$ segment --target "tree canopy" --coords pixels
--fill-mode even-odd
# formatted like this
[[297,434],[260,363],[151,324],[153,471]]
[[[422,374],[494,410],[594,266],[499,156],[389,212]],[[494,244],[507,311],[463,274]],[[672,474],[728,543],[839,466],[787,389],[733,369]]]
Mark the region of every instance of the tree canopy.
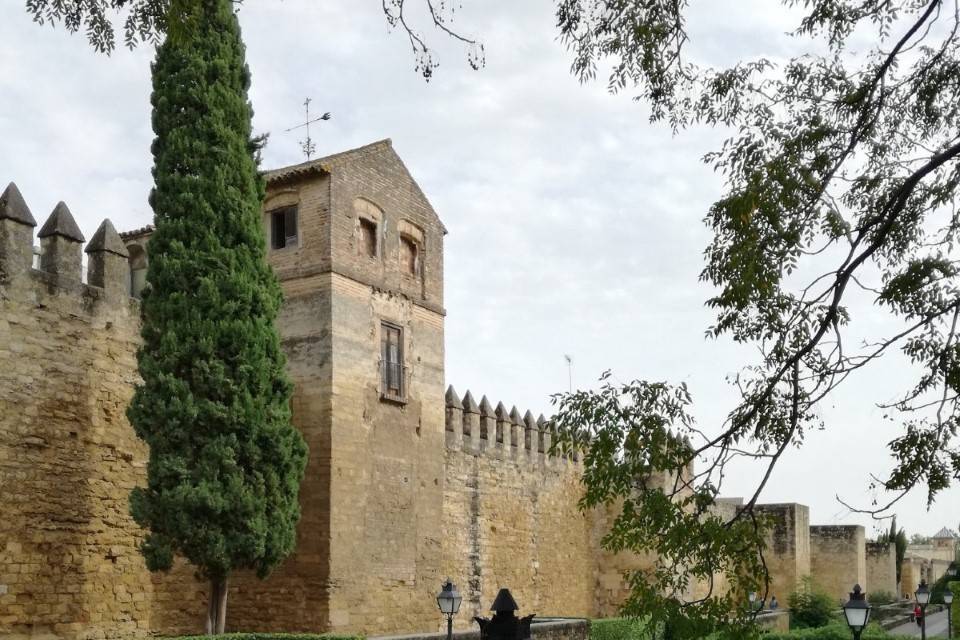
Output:
[[306,462],[306,444],[290,420],[291,385],[274,323],[281,303],[281,288],[266,260],[266,248],[260,210],[265,185],[258,174],[251,135],[252,111],[246,95],[250,82],[239,26],[228,0],[172,0],[168,32],[153,65],[154,188],[150,196],[156,228],[149,241],[149,261],[142,310],[142,346],[137,355],[142,384],[138,384],[127,413],[137,435],[149,445],[146,487],[135,488],[131,496],[131,513],[148,534],[141,548],[151,571],[170,569],[176,555],[186,558],[211,585],[207,632],[224,631],[228,574],[237,569],[250,569],[263,578],[294,549],[300,512],[298,496]]
[[[762,461],[765,467],[743,507],[725,520],[729,528],[754,518],[754,508],[779,459],[811,430],[823,427],[819,408],[853,376],[898,348],[911,361],[900,398],[882,406],[901,431],[889,444],[894,468],[872,482],[886,497],[872,505],[850,505],[852,509],[883,517],[914,487],[924,487],[929,503],[960,474],[960,452],[955,441],[960,381],[958,266],[956,193],[960,177],[960,49],[958,4],[939,0],[783,0],[800,18],[790,37],[803,52],[783,62],[758,57],[721,68],[700,64],[688,58],[687,1],[663,0],[636,3],[613,0],[559,0],[557,13],[560,35],[573,55],[572,72],[587,82],[608,65],[607,84],[612,92],[629,91],[650,108],[650,119],[678,131],[696,125],[720,126],[731,135],[704,159],[725,178],[724,191],[704,217],[713,234],[700,278],[716,288],[707,303],[717,315],[706,335],[752,345],[760,355],[733,379],[738,400],[725,418],[707,426],[667,419],[660,408],[636,416],[619,408],[618,424],[611,427],[601,393],[559,396],[558,422],[583,432],[577,436],[586,448],[623,433],[621,449],[607,455],[626,456],[632,442],[652,441],[666,426],[692,441],[689,449],[673,448],[670,456],[647,454],[646,464],[676,470],[696,459],[698,470],[666,491],[673,501],[665,514],[662,497],[648,498],[634,486],[614,486],[607,498],[633,499],[627,523],[637,540],[649,538],[668,543],[679,525],[694,539],[710,540],[715,517],[707,506],[693,522],[683,514],[691,507],[689,495],[719,495],[731,462],[744,457]],[[878,308],[897,324],[889,333],[852,341],[856,320]],[[646,575],[665,595],[683,600],[684,616],[698,617],[704,603],[655,573]],[[707,561],[708,547],[673,546],[669,564],[698,567]],[[639,382],[621,388],[620,399],[638,393],[648,404],[656,384]],[[587,485],[597,485],[592,475],[611,472],[587,455]],[[653,615],[670,621],[670,609],[648,600]],[[662,384],[660,395],[678,391]]]

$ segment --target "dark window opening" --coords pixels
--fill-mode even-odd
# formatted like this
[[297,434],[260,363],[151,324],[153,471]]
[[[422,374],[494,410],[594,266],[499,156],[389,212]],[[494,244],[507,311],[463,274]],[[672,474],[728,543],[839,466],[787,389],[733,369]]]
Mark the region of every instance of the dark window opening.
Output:
[[360,250],[363,255],[373,258],[378,256],[377,247],[377,225],[374,221],[364,218],[360,218]]
[[288,247],[297,245],[298,240],[297,207],[293,206],[276,210],[271,213],[271,240],[273,249],[282,249]]
[[382,378],[382,392],[384,396],[395,398],[403,398],[403,382],[404,384],[402,329],[384,322],[381,327],[381,356]]
[[419,274],[419,246],[415,240],[406,236],[401,236],[400,258],[402,271],[407,274],[415,276]]

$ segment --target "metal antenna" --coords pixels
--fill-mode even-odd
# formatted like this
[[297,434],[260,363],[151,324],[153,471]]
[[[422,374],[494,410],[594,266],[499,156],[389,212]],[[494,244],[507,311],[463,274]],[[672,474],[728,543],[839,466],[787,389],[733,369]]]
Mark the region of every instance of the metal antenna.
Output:
[[564,358],[567,364],[568,370],[568,378],[569,390],[572,394],[572,356],[564,353]]
[[323,120],[329,120],[331,117],[331,112],[326,112],[320,116],[311,120],[310,115],[310,104],[313,100],[307,96],[304,103],[305,111],[306,115],[305,122],[296,126],[289,128],[284,132],[290,132],[300,128],[306,128],[306,136],[305,140],[300,141],[301,148],[307,159],[310,160],[316,148],[310,135],[310,124]]

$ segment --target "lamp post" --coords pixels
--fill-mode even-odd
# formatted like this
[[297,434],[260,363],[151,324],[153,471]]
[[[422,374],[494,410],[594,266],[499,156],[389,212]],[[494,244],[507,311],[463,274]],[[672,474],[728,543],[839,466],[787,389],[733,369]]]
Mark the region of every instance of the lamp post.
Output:
[[755,608],[755,603],[757,595],[755,591],[751,591],[748,595],[748,599],[750,604],[750,612],[754,614]]
[[930,599],[930,592],[925,580],[921,580],[921,583],[915,593],[916,602],[920,606],[921,612],[921,636],[922,640],[926,639],[925,631],[926,617],[925,612]]
[[860,640],[861,635],[869,620],[871,608],[866,599],[866,594],[862,592],[860,585],[856,584],[850,594],[850,598],[843,606],[844,615],[847,623],[853,633],[855,640]]
[[437,601],[439,609],[447,618],[447,640],[452,640],[452,618],[458,611],[463,598],[451,581],[448,577],[442,587],[441,591],[437,596]]
[[[947,606],[948,620],[948,631],[947,638],[952,638],[952,609],[951,605],[953,598],[953,594],[948,585],[943,593],[943,598],[944,602]],[[952,576],[953,570],[950,570]]]

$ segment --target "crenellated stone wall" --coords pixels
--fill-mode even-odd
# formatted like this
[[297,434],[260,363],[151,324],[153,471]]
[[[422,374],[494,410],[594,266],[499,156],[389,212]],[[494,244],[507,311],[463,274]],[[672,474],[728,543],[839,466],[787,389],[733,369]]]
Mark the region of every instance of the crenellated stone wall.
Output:
[[443,543],[443,571],[453,577],[459,576],[465,614],[457,619],[461,627],[472,626],[471,617],[486,614],[499,588],[508,586],[527,611],[543,616],[595,616],[594,582],[597,556],[589,520],[579,510],[581,463],[550,452],[553,431],[542,415],[536,419],[529,410],[523,416],[515,406],[509,412],[501,401],[495,409],[484,395],[478,404],[469,390],[461,399],[451,385],[446,394],[446,438],[442,537]]

